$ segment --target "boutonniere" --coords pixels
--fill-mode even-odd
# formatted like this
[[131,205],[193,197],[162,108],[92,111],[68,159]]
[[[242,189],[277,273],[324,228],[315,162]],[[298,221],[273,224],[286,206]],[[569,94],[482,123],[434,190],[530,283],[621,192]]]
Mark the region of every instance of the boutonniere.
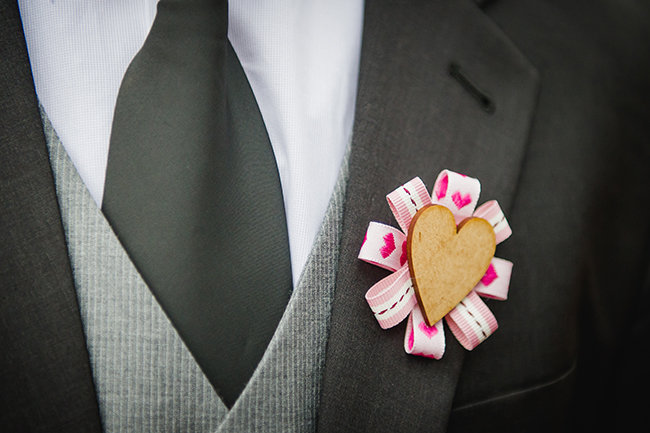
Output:
[[513,233],[497,201],[488,201],[477,208],[481,183],[476,179],[444,169],[438,176],[430,196],[422,180],[416,177],[387,195],[387,200],[401,230],[378,222],[370,222],[358,258],[393,272],[372,286],[366,293],[366,299],[380,326],[385,329],[395,326],[408,316],[404,347],[409,354],[439,359],[444,355],[445,346],[444,319],[452,333],[466,350],[471,350],[491,335],[498,327],[496,319],[481,297],[502,300],[507,299],[512,263],[494,256],[497,245]]

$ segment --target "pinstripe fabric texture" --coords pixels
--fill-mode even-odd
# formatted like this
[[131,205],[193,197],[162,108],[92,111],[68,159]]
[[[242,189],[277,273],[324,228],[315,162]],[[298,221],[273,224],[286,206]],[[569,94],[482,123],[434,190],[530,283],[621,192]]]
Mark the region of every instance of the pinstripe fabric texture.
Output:
[[338,264],[343,205],[348,175],[348,152],[345,157],[326,215],[306,266],[275,333],[258,367],[230,412],[216,394],[137,271],[104,217],[93,201],[42,109],[43,123],[69,250],[103,424],[105,431],[208,432],[314,432],[329,325],[330,309]]
[[49,121],[41,111],[67,241],[98,400],[104,431],[111,432],[214,432],[228,411],[217,395],[137,271],[87,190],[59,140]]

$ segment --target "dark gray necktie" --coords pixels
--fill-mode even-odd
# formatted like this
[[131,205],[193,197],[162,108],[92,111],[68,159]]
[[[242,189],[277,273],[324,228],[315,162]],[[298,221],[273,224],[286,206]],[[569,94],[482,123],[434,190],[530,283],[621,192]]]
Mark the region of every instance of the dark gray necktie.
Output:
[[162,0],[152,29],[142,49],[131,63],[120,89],[112,131],[103,204],[103,210],[126,250],[206,375],[228,406],[235,402],[261,358],[280,320],[291,292],[292,282],[286,224],[281,188],[274,156],[258,107],[243,70],[227,38],[227,9],[225,1]]

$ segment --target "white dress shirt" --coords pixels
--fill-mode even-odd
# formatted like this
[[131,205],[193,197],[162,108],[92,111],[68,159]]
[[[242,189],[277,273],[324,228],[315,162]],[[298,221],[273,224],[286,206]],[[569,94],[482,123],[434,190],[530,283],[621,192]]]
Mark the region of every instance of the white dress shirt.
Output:
[[[363,0],[237,0],[230,2],[228,36],[241,61],[259,105],[277,161],[285,202],[294,284],[298,280],[311,249],[335,184],[345,150],[351,138],[357,85],[363,14]],[[129,64],[144,42],[155,17],[157,0],[122,0],[100,1],[66,0],[18,0],[38,97],[81,177],[97,204],[101,205],[114,109],[121,81]]]

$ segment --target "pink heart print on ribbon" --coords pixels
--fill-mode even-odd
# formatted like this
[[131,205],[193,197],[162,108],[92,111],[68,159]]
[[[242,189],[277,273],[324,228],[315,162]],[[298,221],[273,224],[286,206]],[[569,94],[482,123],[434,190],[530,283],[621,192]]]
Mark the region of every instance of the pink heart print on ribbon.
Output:
[[384,246],[380,249],[380,253],[383,258],[390,256],[392,252],[396,250],[395,246],[395,242],[394,235],[391,233],[387,233],[383,238],[384,242]]
[[[421,179],[417,177],[401,186],[386,196],[390,208],[401,230],[378,222],[370,222],[358,257],[362,260],[393,272],[375,284],[368,290],[365,296],[370,308],[381,328],[388,329],[400,323],[408,316],[404,345],[404,349],[408,354],[436,359],[441,359],[445,350],[445,333],[442,319],[430,327],[426,323],[415,294],[407,261],[406,246],[408,232],[411,221],[417,212],[424,207],[433,204],[443,205],[451,211],[457,225],[468,217],[481,217],[491,224],[495,232],[496,244],[501,243],[511,235],[512,231],[498,203],[492,199],[477,208],[481,188],[479,180],[448,170],[443,170],[438,176],[430,195]],[[485,274],[473,290],[454,308],[444,318],[450,330],[463,347],[470,351],[491,335],[498,327],[497,320],[480,297],[498,300],[507,300],[513,263],[494,256]]]
[[434,185],[432,199],[432,204],[437,204],[442,205],[450,209],[456,220],[457,225],[464,219],[472,216],[480,195],[480,182],[476,179],[444,169],[439,175]]
[[439,359],[443,356],[445,349],[445,340],[442,320],[438,321],[434,326],[429,327],[425,321],[418,304],[416,304],[408,318],[407,326],[404,343],[404,348],[406,353],[417,356],[421,356],[435,359]]
[[368,227],[365,240],[361,248],[360,256],[368,257],[366,261],[388,270],[395,271],[403,266],[406,262],[406,255],[402,253],[406,246],[406,237],[401,231],[390,226],[375,222],[371,222]]

